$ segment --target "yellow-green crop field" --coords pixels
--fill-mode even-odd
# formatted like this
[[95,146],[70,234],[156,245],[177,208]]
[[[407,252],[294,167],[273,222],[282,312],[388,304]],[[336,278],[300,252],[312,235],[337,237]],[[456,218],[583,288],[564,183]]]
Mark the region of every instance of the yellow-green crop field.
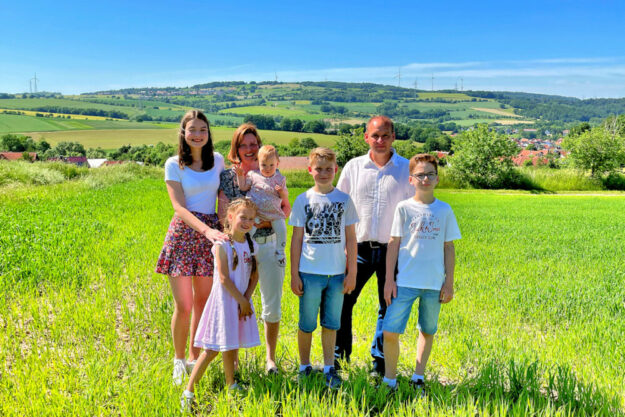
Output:
[[[82,130],[47,132],[22,132],[36,140],[44,138],[52,145],[65,141],[79,142],[87,148],[115,149],[125,145],[157,144],[159,142],[176,144],[178,140],[177,133],[179,129],[169,128],[161,129],[125,129],[103,130]],[[323,134],[266,130],[261,130],[260,134],[263,141],[286,145],[294,138],[312,137],[320,146],[331,146],[336,141],[336,136]],[[225,140],[230,141],[235,129],[224,127],[210,127],[215,142]]]
[[[283,316],[278,351],[279,376],[264,375],[264,347],[240,351],[240,378],[248,384],[248,391],[234,397],[226,393],[220,359],[211,365],[196,390],[201,415],[291,416],[412,415],[445,416],[620,416],[625,415],[625,209],[625,194],[566,195],[507,192],[439,190],[437,197],[454,207],[463,236],[456,244],[455,299],[442,308],[438,330],[426,375],[428,397],[419,399],[407,384],[414,365],[417,311],[413,310],[406,334],[401,339],[399,391],[392,395],[376,388],[377,381],[369,374],[369,347],[378,306],[374,278],[365,288],[354,311],[354,360],[341,372],[345,382],[339,390],[328,392],[319,374],[298,385],[297,333],[298,299],[290,291],[288,279],[284,281]],[[161,170],[129,165],[88,171],[82,178],[54,185],[0,188],[0,416],[58,415],[179,416],[179,399],[182,389],[171,384],[172,348],[169,328],[173,304],[167,279],[152,272],[173,212],[163,183]],[[321,352],[317,330],[313,343],[312,360],[320,364]],[[294,198],[305,189],[291,188],[289,197]],[[260,308],[258,291],[253,303]]]

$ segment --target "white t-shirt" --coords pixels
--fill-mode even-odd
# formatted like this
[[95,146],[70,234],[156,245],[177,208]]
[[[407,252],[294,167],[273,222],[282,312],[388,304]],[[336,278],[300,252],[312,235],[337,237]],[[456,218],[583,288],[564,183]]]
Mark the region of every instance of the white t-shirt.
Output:
[[188,210],[206,214],[214,214],[221,173],[224,169],[224,159],[219,153],[214,152],[214,165],[212,169],[202,172],[198,172],[193,170],[188,167],[181,169],[178,163],[179,157],[175,156],[168,158],[165,164],[165,181],[173,181],[180,182],[182,186],[185,198],[185,205]]
[[444,242],[460,239],[461,235],[454,213],[448,204],[437,199],[432,204],[421,204],[410,198],[399,203],[396,209],[391,230],[391,236],[401,238],[398,259],[398,272],[396,281],[398,286],[422,289],[440,290],[445,280],[444,251]]
[[414,195],[415,189],[409,182],[409,160],[398,155],[394,149],[393,154],[385,166],[380,168],[371,160],[370,151],[366,154],[349,160],[343,169],[337,184],[337,188],[342,191],[348,193],[356,205],[360,221],[356,227],[357,238],[358,242],[375,241],[386,244],[389,240],[392,221],[392,216],[398,203]]
[[289,220],[289,224],[296,227],[304,227],[304,234],[299,268],[299,272],[324,275],[336,275],[345,273],[346,266],[345,243],[345,227],[358,222],[358,216],[355,205],[349,195],[335,188],[334,190],[327,194],[318,193],[310,189],[298,196],[295,200]]

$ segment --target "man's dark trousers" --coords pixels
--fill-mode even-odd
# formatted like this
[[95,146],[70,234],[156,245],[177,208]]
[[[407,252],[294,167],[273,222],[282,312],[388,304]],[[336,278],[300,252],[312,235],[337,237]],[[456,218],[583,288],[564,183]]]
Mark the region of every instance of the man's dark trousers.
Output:
[[344,299],[341,318],[341,328],[337,331],[335,357],[349,361],[352,351],[352,314],[354,306],[363,288],[375,272],[377,278],[379,309],[374,339],[371,348],[371,353],[377,370],[383,369],[384,364],[382,324],[386,311],[386,304],[384,300],[384,291],[386,268],[386,257],[387,245],[377,242],[366,241],[358,244],[356,288],[349,294],[345,294]]

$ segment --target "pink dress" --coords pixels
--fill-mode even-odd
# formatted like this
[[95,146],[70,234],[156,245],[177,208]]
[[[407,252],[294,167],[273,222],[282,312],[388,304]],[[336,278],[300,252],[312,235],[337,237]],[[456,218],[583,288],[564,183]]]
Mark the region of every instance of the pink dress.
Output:
[[285,219],[285,215],[281,207],[282,200],[275,189],[276,184],[286,189],[286,178],[277,170],[272,177],[264,177],[259,170],[254,170],[247,173],[247,182],[252,186],[247,194],[258,207],[258,217],[264,220],[274,221],[280,219]]
[[[259,336],[255,313],[245,320],[239,318],[238,303],[222,285],[220,281],[218,272],[215,267],[212,290],[206,304],[195,335],[194,345],[204,349],[222,352],[240,348],[247,348],[260,345]],[[225,249],[228,259],[230,278],[238,290],[243,294],[248,287],[252,264],[252,255],[256,254],[259,246],[253,241],[254,250],[251,254],[247,240],[241,243],[234,241],[234,248],[238,255],[238,264],[236,270],[232,271],[233,259],[232,247],[228,242],[222,243],[215,243],[212,250],[216,258],[219,245]]]

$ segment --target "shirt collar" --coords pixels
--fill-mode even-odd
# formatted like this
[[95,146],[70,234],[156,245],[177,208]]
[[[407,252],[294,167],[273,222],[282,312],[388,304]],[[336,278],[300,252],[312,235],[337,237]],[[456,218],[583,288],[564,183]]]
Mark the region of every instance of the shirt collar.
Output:
[[[392,154],[390,159],[389,160],[382,168],[389,166],[396,166],[397,164],[398,155],[395,149],[396,148],[391,147],[391,150]],[[371,155],[371,150],[369,150],[367,154],[367,164],[369,164],[374,167],[378,168],[374,161],[372,160]]]

